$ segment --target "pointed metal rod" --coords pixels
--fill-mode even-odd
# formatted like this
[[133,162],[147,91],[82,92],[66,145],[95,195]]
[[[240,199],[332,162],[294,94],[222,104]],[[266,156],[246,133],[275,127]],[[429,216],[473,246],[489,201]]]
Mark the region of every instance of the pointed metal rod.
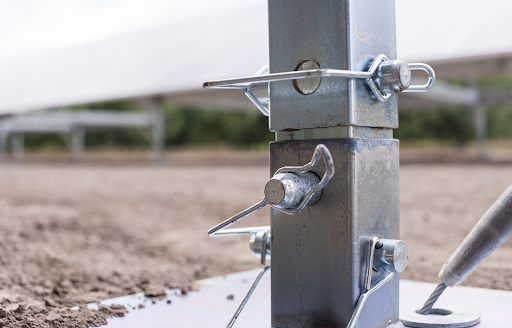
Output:
[[226,327],[227,328],[232,328],[238,317],[242,311],[261,279],[268,269],[270,269],[270,265],[269,265],[262,268],[244,298]]

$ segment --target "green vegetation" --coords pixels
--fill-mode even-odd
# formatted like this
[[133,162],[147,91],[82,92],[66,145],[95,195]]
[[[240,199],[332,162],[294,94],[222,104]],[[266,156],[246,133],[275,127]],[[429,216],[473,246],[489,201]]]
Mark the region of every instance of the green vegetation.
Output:
[[[197,109],[181,107],[166,103],[164,110],[166,121],[166,147],[173,147],[185,145],[203,145],[222,144],[241,149],[266,147],[269,141],[274,140],[274,135],[268,131],[268,119],[262,115],[256,110],[244,112],[222,111],[211,109]],[[474,134],[471,108],[434,108],[423,110],[400,111],[400,126],[393,134],[404,143],[423,144],[430,144],[436,142],[450,143],[454,145],[461,146],[475,139]],[[86,138],[86,147],[146,147],[148,143],[144,137],[135,129],[87,131]],[[490,106],[487,113],[488,123],[488,138],[492,140],[501,139],[512,139],[512,103]],[[56,135],[26,135],[26,144],[27,148],[61,148],[65,146],[63,141]],[[129,111],[140,110],[133,101],[119,101],[91,105],[77,106],[73,109],[104,109]],[[500,86],[512,86],[512,74],[482,78],[477,83],[481,88]],[[463,85],[465,81],[453,81]]]
[[399,128],[394,131],[394,137],[404,142],[411,142],[416,143],[427,142],[452,142],[460,146],[474,138],[470,112],[466,110],[458,108],[440,109],[433,108],[433,109],[400,112],[399,117]]
[[[166,120],[166,143],[168,147],[188,145],[202,145],[223,144],[242,149],[262,147],[274,139],[274,135],[268,131],[268,119],[255,110],[247,112],[190,109],[167,104],[164,109]],[[420,143],[445,142],[460,146],[474,140],[474,134],[470,109],[459,108],[439,109],[432,109],[400,112],[400,127],[394,131],[394,136],[403,142]],[[88,131],[86,135],[86,147],[144,147],[148,144],[145,138],[135,129],[111,129],[107,130]],[[488,112],[488,139],[512,139],[512,104],[492,106]],[[28,134],[26,138],[26,148],[42,148],[46,149],[61,148],[65,146],[64,142],[56,135],[38,135]],[[96,105],[94,107],[121,110],[136,110],[137,108],[128,102]],[[90,109],[94,106],[86,106]]]
[[[245,112],[226,111],[186,108],[168,104],[163,107],[166,123],[166,147],[189,145],[201,145],[224,144],[240,149],[257,148],[264,147],[274,139],[274,134],[268,131],[268,118],[260,114],[257,110]],[[137,129],[104,129],[106,130],[86,131],[85,147],[144,147],[149,144]],[[37,148],[50,149],[66,147],[64,142],[58,135],[34,134],[26,134],[25,139],[26,148]],[[72,109],[102,109],[131,111],[139,109],[131,101],[116,102],[96,104],[87,106],[76,106]]]
[[217,144],[221,143],[230,145],[237,148],[242,148],[255,147],[267,144],[274,139],[274,135],[268,131],[268,118],[262,115],[256,110],[248,112],[240,112],[208,110],[201,110],[181,108],[176,106],[167,106],[165,109],[166,123],[166,145],[181,145],[188,144],[192,145],[207,144]]

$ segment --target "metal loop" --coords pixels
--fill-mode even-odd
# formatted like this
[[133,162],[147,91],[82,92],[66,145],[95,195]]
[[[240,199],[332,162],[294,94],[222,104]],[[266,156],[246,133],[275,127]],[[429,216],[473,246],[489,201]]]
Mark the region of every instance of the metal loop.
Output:
[[[310,171],[316,167],[321,157],[323,157],[325,161],[326,169],[321,181],[310,189],[301,202],[294,209],[283,209],[272,206],[272,207],[290,215],[300,213],[305,207],[315,192],[324,188],[328,183],[334,174],[334,165],[332,157],[327,147],[322,144],[316,145],[316,147],[310,162],[303,166],[293,166],[283,167],[277,170],[274,175],[284,172],[291,172],[302,173]],[[251,214],[265,207],[268,203],[267,199],[264,197],[261,201],[215,226],[208,231],[208,236],[223,236],[254,233],[263,230],[268,227],[258,227],[231,229],[224,229]]]
[[325,162],[326,168],[324,175],[319,183],[311,188],[302,201],[293,209],[283,209],[268,205],[290,215],[300,213],[305,207],[313,195],[313,193],[324,188],[328,183],[334,174],[335,170],[333,160],[329,150],[325,145],[319,143],[316,147],[310,162],[303,166],[293,166],[283,167],[277,170],[274,175],[285,172],[296,173],[304,173],[312,170],[318,163],[321,157],[323,157]]
[[[228,229],[223,229],[215,231],[213,235],[211,236],[229,236],[247,234],[253,234],[263,230],[266,230],[270,228],[269,226],[257,226],[253,227],[236,228]],[[210,231],[214,229],[212,227],[212,229]]]
[[[204,88],[242,89],[243,89],[246,95],[266,117],[269,111],[249,89],[255,84],[262,83],[320,77],[338,77],[360,79],[365,79],[375,98],[381,102],[385,102],[391,95],[391,94],[380,91],[374,80],[377,71],[382,62],[390,60],[384,55],[380,53],[373,61],[367,71],[356,71],[332,69],[317,69],[264,74],[268,72],[268,66],[264,66],[253,76],[249,77],[221,80],[203,83]],[[401,92],[424,92],[429,90],[435,81],[435,75],[434,71],[429,65],[421,63],[408,64],[410,70],[423,70],[429,75],[428,82],[424,85],[416,85],[410,86]]]
[[390,96],[390,94],[386,93],[382,93],[377,86],[373,78],[374,75],[377,70],[382,63],[389,60],[385,55],[382,54],[377,56],[373,62],[372,62],[368,71],[371,75],[365,82],[367,83],[376,99],[381,102],[385,102]]
[[376,243],[379,241],[379,237],[374,237],[370,240],[369,244],[369,248],[367,262],[366,274],[364,287],[366,292],[370,289],[371,285],[372,269],[373,265],[373,261],[375,250]]
[[391,95],[392,94],[386,93],[382,93],[378,88],[373,79],[367,79],[366,81],[368,85],[373,93],[373,94],[378,101],[383,102],[387,101]]
[[271,231],[269,226],[268,230],[265,231],[262,238],[261,247],[261,255],[260,260],[261,265],[266,265],[267,249],[267,240],[270,233]]
[[249,228],[244,231],[243,229],[236,229],[226,230],[221,233],[218,233],[225,228],[235,223],[249,215],[259,210],[267,205],[268,201],[264,197],[260,202],[254,205],[239,213],[208,230],[208,236],[223,236],[240,234],[255,233],[254,228]]
[[245,88],[244,91],[244,93],[249,99],[260,111],[263,115],[268,117],[269,116],[269,112],[268,108],[264,106],[256,96],[251,92],[249,88]]
[[[259,99],[254,95],[250,89],[251,87],[254,83],[248,83],[247,82],[245,90],[244,88],[244,93],[248,98],[260,111],[263,115],[268,117],[269,115],[269,109],[263,105]],[[267,73],[268,71],[268,65],[265,65],[257,71],[253,76],[261,76]]]
[[421,70],[427,73],[428,75],[428,79],[426,84],[422,85],[412,85],[410,86],[406,89],[401,92],[425,92],[429,90],[433,85],[435,81],[435,73],[432,67],[426,64],[422,63],[412,63],[408,65],[411,71],[414,70]]
[[227,326],[227,328],[232,328],[235,323],[246,304],[252,295],[255,289],[259,283],[264,274],[269,270],[271,266],[269,265],[264,267],[260,270],[260,271],[258,275],[255,279],[246,295],[232,317]]

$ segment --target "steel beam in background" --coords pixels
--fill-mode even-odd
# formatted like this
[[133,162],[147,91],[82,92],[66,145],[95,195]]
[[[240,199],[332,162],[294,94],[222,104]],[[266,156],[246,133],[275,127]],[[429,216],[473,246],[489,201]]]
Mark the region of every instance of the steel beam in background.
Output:
[[13,133],[11,138],[13,159],[14,161],[18,162],[23,160],[25,156],[24,147],[24,142],[25,136],[23,132],[17,132]]
[[164,162],[165,158],[165,117],[163,113],[161,101],[157,100],[153,100],[149,107],[150,122],[151,136],[151,142],[153,150],[153,159],[156,163],[160,163]]
[[149,135],[144,135],[153,148],[153,157],[157,163],[163,161],[165,149],[165,121],[160,105],[151,105],[150,109],[146,112],[135,113],[111,111],[60,111],[40,112],[8,117],[0,120],[0,160],[5,159],[7,137],[12,136],[13,158],[18,161],[24,160],[24,133],[58,133],[72,152],[73,161],[79,161],[83,159],[85,131],[89,129],[122,128],[132,127],[149,131]]
[[472,106],[472,113],[474,132],[475,132],[476,144],[477,160],[483,161],[487,159],[486,141],[487,133],[487,106],[481,103],[477,103]]
[[83,160],[83,156],[85,139],[85,129],[82,127],[74,127],[71,131],[71,147],[73,161],[78,162],[82,161]]

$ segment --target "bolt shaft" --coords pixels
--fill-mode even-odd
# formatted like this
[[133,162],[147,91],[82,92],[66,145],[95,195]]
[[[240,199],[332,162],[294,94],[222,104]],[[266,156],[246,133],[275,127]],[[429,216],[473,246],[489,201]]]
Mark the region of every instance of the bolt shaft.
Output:
[[423,306],[418,312],[419,314],[428,315],[431,310],[434,304],[447,287],[446,283],[441,282],[430,296]]

